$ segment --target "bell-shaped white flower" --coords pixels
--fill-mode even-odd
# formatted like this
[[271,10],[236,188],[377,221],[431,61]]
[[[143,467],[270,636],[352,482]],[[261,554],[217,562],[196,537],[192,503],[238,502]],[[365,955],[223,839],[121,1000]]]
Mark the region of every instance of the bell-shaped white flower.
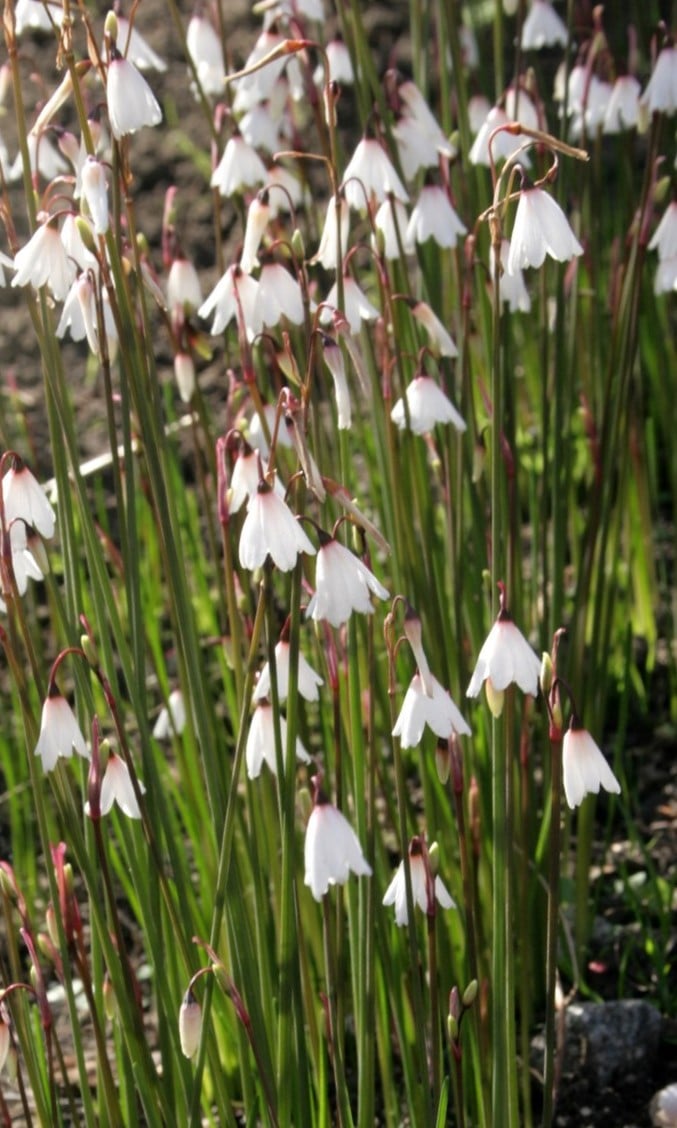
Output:
[[505,606],[505,593],[501,584],[501,606],[496,620],[480,651],[466,695],[472,697],[478,696],[482,686],[486,682],[488,704],[496,717],[502,712],[504,691],[513,682],[525,693],[535,697],[538,691],[541,662],[512,619]]
[[315,555],[315,548],[300,524],[286,504],[267,483],[261,481],[256,494],[251,498],[241,533],[239,547],[239,557],[242,567],[251,570],[262,566],[269,555],[279,571],[291,571],[295,566],[299,553]]
[[55,513],[44,491],[32,473],[19,458],[15,457],[13,466],[9,468],[3,477],[2,484],[5,524],[8,528],[14,520],[19,519],[34,528],[42,536],[48,539],[53,536],[55,527]]
[[521,83],[516,87],[512,84],[506,92],[504,101],[505,111],[509,121],[518,121],[528,129],[536,130],[543,127],[543,121],[533,99]]
[[187,313],[199,309],[203,301],[201,285],[197,271],[193,263],[181,255],[177,255],[172,262],[167,279],[167,306],[171,313],[177,307]]
[[341,257],[345,256],[348,247],[349,227],[349,207],[344,194],[340,194],[330,199],[327,207],[327,211],[319,246],[315,256],[311,259],[311,263],[319,263],[326,270],[336,270],[340,269],[339,254],[339,239]]
[[[69,171],[68,164],[46,134],[42,133],[38,136],[32,133],[28,134],[27,143],[30,168],[32,174],[38,173],[48,182]],[[12,182],[20,180],[23,175],[23,158],[20,150],[8,171],[8,179]]]
[[332,319],[334,310],[339,309],[344,315],[353,334],[359,334],[363,321],[372,321],[380,316],[380,312],[369,300],[353,277],[348,274],[343,274],[343,307],[339,307],[339,295],[337,282],[332,286],[320,315],[320,322],[327,325]]
[[267,101],[271,96],[275,84],[289,62],[289,55],[281,54],[259,69],[254,69],[260,61],[276,50],[284,41],[284,37],[277,32],[266,28],[259,36],[242,69],[251,72],[233,82],[236,91],[233,107],[236,113],[245,112],[258,103]]
[[407,203],[409,199],[407,192],[384,149],[377,140],[362,138],[357,147],[345,171],[342,183],[342,188],[348,205],[355,210],[364,211],[372,198],[380,205],[390,194],[402,203]]
[[254,309],[254,317],[264,327],[275,327],[284,316],[291,324],[300,325],[304,319],[303,295],[298,281],[281,263],[266,263],[261,270]]
[[270,212],[269,199],[267,190],[263,188],[254,198],[248,208],[242,252],[240,258],[240,267],[246,273],[250,273],[259,263],[257,253],[270,218]]
[[452,338],[440,320],[429,305],[423,300],[418,301],[410,300],[409,305],[412,313],[416,320],[426,329],[430,342],[431,350],[435,355],[453,358],[458,357],[458,350]]
[[56,25],[60,27],[63,17],[63,10],[56,6],[50,7],[49,12],[41,0],[18,0],[14,7],[15,32],[18,37],[26,30],[42,32],[49,34],[53,29],[52,19]]
[[[509,273],[507,267],[510,249],[510,242],[504,238],[501,243],[501,249],[500,258],[502,270],[499,279],[499,293],[501,302],[508,305],[510,311],[530,312],[531,307],[531,299],[521,270],[516,268],[513,274]],[[495,276],[495,264],[493,245],[490,249],[490,274],[493,286]]]
[[225,65],[221,40],[207,16],[194,12],[189,21],[186,34],[186,47],[195,67],[200,84],[205,94],[217,96],[224,91]]
[[321,338],[322,342],[322,354],[326,365],[332,375],[337,407],[337,421],[338,429],[350,429],[352,420],[350,395],[345,368],[344,358],[339,345],[333,338],[323,334]]
[[[273,774],[277,776],[277,764],[275,740],[275,718],[273,709],[268,701],[263,700],[258,703],[251,720],[246,744],[245,757],[248,777],[253,780],[259,777],[264,761]],[[281,746],[284,756],[287,744],[287,721],[281,714],[279,720]],[[310,763],[310,758],[301,741],[297,737],[295,745],[296,758],[304,763]]]
[[272,155],[280,149],[280,137],[282,122],[280,118],[273,116],[269,104],[258,104],[250,109],[239,121],[239,130],[245,141],[256,150],[264,151]]
[[422,372],[415,376],[406,389],[405,398],[397,401],[391,412],[391,418],[400,430],[409,427],[414,434],[422,435],[431,432],[437,424],[451,423],[460,432],[466,431],[466,423],[452,403],[431,377]]
[[568,31],[566,25],[551,5],[550,0],[532,0],[531,6],[522,27],[521,44],[522,50],[540,50],[545,47],[560,46],[566,46],[568,39]]
[[[469,159],[471,163],[490,167],[492,155],[495,163],[513,156],[521,147],[524,143],[524,138],[503,129],[492,137],[498,127],[508,124],[511,120],[503,108],[495,106],[490,109],[486,118],[478,131],[469,153]],[[523,166],[528,167],[530,162],[526,152],[519,157]]]
[[403,749],[417,746],[421,740],[427,724],[439,739],[446,739],[454,733],[458,735],[470,735],[471,730],[450,695],[432,675],[432,695],[427,694],[420,674],[417,670],[410,684],[391,735],[399,738]]
[[387,198],[379,207],[374,217],[375,234],[372,235],[372,245],[376,251],[378,247],[377,233],[381,234],[383,242],[383,252],[387,260],[392,261],[399,259],[404,254],[411,254],[414,250],[414,244],[409,234],[409,218],[404,204],[399,200],[392,198]]
[[510,243],[507,265],[508,274],[530,267],[540,268],[547,254],[557,261],[566,261],[583,253],[583,249],[573,232],[563,211],[552,197],[544,190],[530,186],[521,190]]
[[[428,916],[434,915],[436,910],[435,901],[445,910],[455,908],[456,904],[438,875],[433,876],[430,872],[430,865],[427,855],[427,850],[419,837],[415,836],[411,841],[409,848],[409,865],[411,880],[413,904]],[[382,901],[384,906],[394,905],[395,911],[395,920],[398,927],[406,926],[409,920],[407,905],[405,867],[402,861],[388,887]]]
[[256,308],[259,283],[249,275],[244,273],[237,264],[232,264],[225,272],[198,310],[198,315],[206,319],[214,312],[214,319],[211,329],[212,336],[224,331],[232,319],[239,321],[240,311],[244,322],[247,338],[251,341],[261,329],[261,323]]
[[122,56],[115,46],[111,47],[111,58],[107,74],[106,95],[110,125],[113,136],[117,140],[146,126],[157,126],[162,120],[162,111],[149,85],[134,65]]
[[229,197],[246,189],[256,188],[265,183],[267,176],[266,168],[258,153],[244,139],[241,135],[237,134],[229,139],[223,154],[211,177],[210,186],[218,188],[221,197]]
[[330,885],[346,883],[351,872],[359,876],[371,876],[372,869],[365,859],[357,836],[343,814],[329,802],[322,792],[318,791],[313,809],[307,825],[304,848],[305,874],[304,883],[309,886],[314,898],[319,902],[327,892]]
[[455,247],[459,238],[465,234],[467,229],[455,211],[446,192],[438,185],[426,185],[422,189],[418,200],[410,216],[406,234],[408,244],[424,243],[431,238],[441,247],[448,248]]
[[190,988],[184,996],[179,1013],[179,1033],[181,1049],[184,1056],[190,1059],[196,1054],[199,1047],[202,1028],[202,1009]]
[[22,520],[14,520],[11,525],[9,531],[13,571],[18,595],[23,596],[27,590],[29,578],[38,582],[43,579],[43,574],[28,545],[26,526]]
[[76,274],[76,266],[68,257],[57,228],[49,220],[37,227],[27,244],[17,252],[14,261],[15,274],[12,283],[13,288],[30,284],[36,289],[47,284],[56,301],[64,301]]
[[53,770],[59,758],[71,758],[74,751],[83,757],[89,759],[90,755],[83,735],[74,713],[67,701],[53,686],[43,704],[39,737],[34,754],[41,757],[44,772]]
[[186,723],[186,709],[182,692],[178,687],[170,693],[166,704],[162,708],[153,728],[152,735],[157,740],[170,740],[174,733],[179,736],[183,731]]
[[[243,440],[234,463],[230,478],[227,501],[230,512],[235,513],[239,511],[243,504],[248,503],[250,497],[255,496],[257,492],[262,473],[267,474],[267,465],[262,461],[260,452],[252,447]],[[274,488],[279,497],[283,499],[285,491],[280,479],[275,474],[274,481]]]
[[[247,435],[250,445],[260,454],[264,464],[268,459],[270,452],[268,441],[260,415],[257,411],[250,421]],[[262,413],[270,436],[274,434],[277,411],[275,404],[264,404]],[[282,447],[291,449],[293,444],[287,428],[280,425],[277,430],[276,442],[278,449]]]
[[639,101],[641,89],[639,82],[633,75],[628,74],[617,76],[606,109],[602,131],[606,134],[614,134],[634,128],[638,125],[639,117]]
[[620,785],[603,754],[588,731],[581,726],[576,717],[572,716],[569,728],[564,736],[562,746],[564,791],[568,805],[572,809],[579,805],[587,794],[597,794],[602,786],[609,793],[620,793]]
[[85,162],[82,170],[81,179],[82,193],[94,226],[94,230],[97,235],[103,235],[109,228],[108,194],[105,166],[93,156],[89,156]]
[[677,291],[677,255],[667,258],[659,259],[659,262],[654,281],[654,292],[657,296],[661,294]]
[[398,154],[403,173],[407,180],[412,180],[421,169],[437,168],[439,161],[439,151],[435,141],[429,134],[422,130],[417,120],[409,114],[405,114],[395,124],[392,131],[397,143]]
[[[111,751],[109,756],[101,786],[100,799],[100,812],[102,816],[108,814],[116,802],[122,812],[130,818],[141,819],[141,813],[127,765],[121,757]],[[141,793],[145,793],[145,785],[138,779],[138,786]]]
[[[354,84],[354,73],[350,53],[343,39],[337,36],[328,43],[325,48],[329,70],[329,81],[334,81],[340,86]],[[320,74],[322,83],[326,82],[323,69]],[[317,71],[314,77],[317,83]]]
[[[323,679],[310,665],[301,653],[299,652],[297,680],[299,694],[306,700],[313,702],[319,700],[319,686],[323,685]],[[280,639],[275,648],[275,663],[278,698],[280,702],[286,701],[288,694],[290,659],[290,643],[285,639]],[[253,694],[253,701],[258,702],[270,697],[270,664],[266,662],[261,672]]]
[[650,115],[656,112],[660,112],[669,115],[674,114],[677,110],[677,47],[672,43],[660,50],[648,84],[640,99],[640,105],[644,111]]
[[303,187],[299,178],[281,164],[275,164],[268,170],[265,185],[269,192],[271,220],[281,214],[290,214],[304,206],[304,198]]
[[444,133],[420,90],[412,80],[407,80],[399,85],[397,93],[406,110],[407,115],[411,117],[417,125],[420,132],[426,134],[434,143],[439,154],[451,160],[456,154],[456,150]]
[[[83,226],[85,221],[82,217],[76,217],[75,213],[70,213],[65,216],[61,229],[60,237],[68,259],[72,261],[83,273],[90,273],[94,277],[98,278],[100,270],[97,258],[86,246],[82,237],[77,219]],[[75,278],[75,268],[73,268],[72,277]]]
[[361,560],[335,539],[322,534],[320,548],[317,555],[316,572],[316,590],[308,605],[306,612],[307,617],[319,622],[325,620],[337,628],[349,619],[353,611],[368,614],[373,612],[371,595],[383,600],[389,599],[389,593]]
[[186,404],[190,403],[195,392],[196,386],[196,378],[195,365],[192,357],[190,353],[180,351],[175,354],[173,364],[175,378],[181,401]]

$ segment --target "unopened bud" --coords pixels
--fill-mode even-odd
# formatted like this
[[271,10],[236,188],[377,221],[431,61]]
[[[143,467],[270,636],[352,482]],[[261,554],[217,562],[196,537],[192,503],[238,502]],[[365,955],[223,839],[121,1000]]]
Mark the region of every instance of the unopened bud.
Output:
[[462,997],[462,1001],[463,1007],[467,1009],[472,1006],[477,996],[479,987],[477,979],[473,979],[466,987]]
[[433,842],[428,848],[428,859],[431,873],[433,877],[437,875],[439,871],[439,847],[437,842]]
[[80,646],[88,662],[91,667],[98,667],[98,656],[96,647],[91,637],[87,634],[83,634],[80,638]]
[[193,1058],[199,1047],[202,1025],[202,1010],[191,989],[186,992],[180,1008],[179,1017],[179,1033],[182,1052],[188,1058]]
[[291,244],[292,250],[295,256],[301,261],[305,259],[305,245],[302,232],[296,227],[292,235]]
[[462,1011],[459,991],[457,986],[454,986],[450,992],[449,1005],[449,1014],[457,1023],[460,1018]]
[[104,1009],[106,1016],[111,1020],[117,1017],[118,1013],[117,1001],[112,982],[107,972],[104,980],[102,989]]
[[473,451],[472,474],[471,476],[473,484],[479,482],[484,474],[486,463],[486,448],[484,443],[481,439],[476,442]]
[[447,1027],[450,1040],[454,1043],[458,1041],[459,1033],[459,1028],[457,1019],[450,1014],[447,1017]]
[[552,660],[548,652],[543,652],[539,678],[540,686],[543,696],[547,697],[552,686],[554,674]]
[[50,903],[47,908],[45,916],[45,921],[50,941],[57,949],[59,945],[59,935],[55,912],[53,907]]
[[440,739],[437,743],[435,753],[435,761],[438,778],[443,785],[447,784],[450,774],[451,762],[451,758],[448,740],[444,739]]
[[182,352],[176,354],[174,358],[174,368],[175,376],[180,396],[183,403],[189,403],[193,396],[196,386],[194,362],[190,354]]
[[107,14],[105,20],[104,31],[106,38],[115,43],[117,42],[118,32],[118,22],[114,11],[110,10]]
[[490,678],[487,678],[485,682],[486,695],[488,704],[492,715],[496,718],[500,717],[503,710],[505,694],[503,690],[496,690]]
[[75,219],[75,224],[78,232],[87,250],[94,254],[97,252],[97,246],[91,226],[88,220],[80,214]]

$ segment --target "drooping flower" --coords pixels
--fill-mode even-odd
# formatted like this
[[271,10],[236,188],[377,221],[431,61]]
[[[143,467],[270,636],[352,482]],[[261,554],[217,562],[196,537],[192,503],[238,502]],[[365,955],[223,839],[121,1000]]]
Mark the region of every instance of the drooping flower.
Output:
[[113,136],[117,140],[146,126],[157,126],[162,120],[162,111],[149,85],[133,64],[122,56],[114,43],[111,47],[111,56],[107,74],[106,95],[110,125]]
[[89,760],[90,754],[80,727],[71,707],[55,686],[51,686],[48,695],[43,704],[39,737],[35,749],[35,755],[41,757],[43,769],[46,773],[53,770],[59,758],[71,758],[74,751]]
[[[299,653],[297,679],[298,692],[305,700],[313,702],[319,699],[319,691],[318,687],[324,684],[322,678],[310,665],[301,653]],[[275,646],[275,663],[278,699],[281,703],[286,700],[288,693],[290,661],[290,646],[289,641],[283,638]],[[270,697],[270,664],[266,662],[261,672],[253,694],[253,701],[257,702]]]
[[292,325],[301,325],[304,319],[303,295],[299,282],[282,264],[273,262],[264,264],[260,275],[254,308],[254,318],[264,327],[275,327],[284,316]]
[[17,253],[14,260],[15,275],[12,281],[13,288],[31,284],[36,290],[46,284],[57,301],[64,300],[75,277],[76,269],[75,264],[68,257],[56,226],[49,219],[38,226],[28,242]]
[[427,332],[430,342],[431,350],[435,355],[453,358],[458,357],[458,350],[452,338],[429,304],[422,300],[417,301],[410,299],[408,303],[412,314]]
[[[506,130],[502,130],[494,135],[494,131],[501,126],[508,124],[511,119],[502,107],[494,106],[489,111],[486,118],[480,127],[469,153],[469,159],[471,163],[479,165],[490,166],[492,156],[495,163],[501,160],[505,160],[514,155],[524,142],[523,138]],[[522,164],[528,168],[529,160],[527,153],[523,153],[520,157]]]
[[320,315],[320,322],[325,325],[333,319],[333,309],[340,309],[348,322],[351,332],[356,334],[360,332],[362,321],[372,321],[380,316],[379,311],[368,299],[352,275],[343,274],[343,306],[339,307],[338,283],[334,283],[327,297]]
[[307,607],[306,616],[316,621],[325,620],[337,628],[349,619],[353,611],[369,614],[373,612],[371,594],[382,600],[389,599],[389,594],[363,562],[339,542],[325,533],[321,533],[316,566],[316,590]]
[[367,876],[371,875],[372,869],[365,859],[357,836],[343,814],[331,804],[318,786],[316,790],[314,807],[307,825],[304,848],[305,874],[304,883],[309,886],[314,898],[319,902],[327,892],[330,885],[343,884],[347,881],[350,873]]
[[233,318],[239,322],[239,315],[241,311],[248,340],[252,340],[261,329],[260,319],[256,311],[256,302],[259,283],[252,277],[241,270],[238,264],[232,264],[225,272],[198,310],[198,316],[207,319],[213,311],[214,319],[211,329],[212,336],[223,332]]
[[152,732],[153,737],[157,740],[169,740],[175,732],[178,736],[183,732],[186,722],[186,709],[182,692],[178,687],[170,693],[167,702],[160,711]]
[[446,395],[430,376],[424,373],[418,373],[405,390],[405,398],[398,400],[391,412],[391,419],[401,431],[408,426],[414,434],[422,435],[431,432],[437,424],[451,423],[460,432],[466,431],[466,423]]
[[197,271],[194,265],[190,260],[179,254],[172,261],[167,280],[167,304],[170,312],[177,307],[187,313],[199,309],[203,301],[201,285]]
[[[507,267],[511,245],[507,239],[502,239],[500,257],[502,271],[499,278],[499,293],[501,302],[508,305],[510,311],[530,312],[531,302],[522,271],[516,267],[514,273],[509,273]],[[493,245],[490,249],[490,272],[492,285],[494,284],[495,272],[495,262]]]
[[89,156],[83,166],[81,176],[82,192],[97,235],[103,235],[108,229],[109,223],[108,196],[105,166],[93,156]]
[[657,296],[663,293],[669,293],[677,290],[677,255],[667,258],[660,258],[654,281],[654,292]]
[[516,683],[523,692],[535,697],[538,691],[541,662],[514,622],[505,605],[505,588],[499,583],[501,595],[499,613],[480,651],[466,695],[472,697],[478,696],[483,683],[486,683],[487,699],[492,713],[498,717],[502,711],[504,691],[511,683]]
[[323,359],[333,378],[337,409],[337,422],[338,428],[343,430],[350,429],[352,420],[350,395],[345,368],[344,358],[339,345],[332,337],[322,334],[321,338]]
[[270,104],[258,104],[250,109],[239,121],[239,130],[245,141],[256,150],[262,150],[273,155],[280,147],[281,119],[272,115]]
[[[277,776],[277,762],[275,744],[275,729],[276,721],[272,705],[266,700],[261,700],[257,705],[252,717],[246,744],[245,755],[248,777],[253,780],[259,777],[264,761],[273,774]],[[298,736],[295,745],[296,758],[304,763],[310,763],[310,757]],[[287,744],[287,723],[285,718],[279,715],[279,723],[281,744],[284,756]]]
[[541,266],[547,254],[557,261],[566,261],[583,253],[583,249],[574,234],[562,210],[553,198],[544,190],[528,185],[521,190],[511,238],[507,266],[508,274],[533,266],[537,268]]
[[11,525],[9,533],[13,571],[17,589],[19,595],[23,596],[27,589],[29,578],[38,582],[43,579],[43,574],[28,545],[26,526],[22,520],[14,520]]
[[406,80],[399,85],[397,93],[400,99],[406,108],[406,112],[416,124],[420,132],[425,134],[434,144],[438,153],[448,159],[452,159],[456,154],[456,150],[443,131],[431,110],[426,99],[412,80]]
[[521,44],[522,50],[540,50],[545,47],[558,46],[566,46],[568,39],[568,31],[566,26],[552,6],[549,0],[532,0],[531,7],[522,27]]
[[661,112],[670,115],[677,111],[677,47],[671,43],[663,48],[659,53],[648,84],[640,100],[640,107],[650,115],[656,112]]
[[374,139],[362,138],[357,147],[345,171],[341,187],[348,205],[355,210],[362,211],[366,210],[369,200],[374,199],[380,205],[390,194],[402,203],[407,203],[409,199],[408,194],[383,147]]
[[248,188],[255,188],[265,183],[267,176],[265,165],[256,151],[244,139],[241,135],[237,134],[229,139],[223,154],[211,177],[210,186],[218,188],[221,197],[229,197]]
[[451,248],[456,246],[458,238],[465,234],[467,229],[455,211],[446,192],[439,185],[425,185],[422,189],[418,200],[411,214],[406,234],[408,244],[423,243],[432,238],[440,247]]
[[236,113],[245,112],[258,103],[267,101],[270,97],[277,80],[289,62],[289,55],[281,54],[262,67],[254,69],[260,61],[270,54],[284,42],[284,37],[277,32],[266,28],[258,37],[242,69],[249,72],[236,80],[234,84],[236,92],[233,107]]
[[417,671],[412,680],[406,694],[392,734],[400,739],[401,747],[405,749],[417,746],[420,742],[427,724],[440,739],[449,738],[454,732],[458,735],[470,735],[471,730],[450,695],[442,686],[436,678],[432,677],[432,692],[430,697],[426,692],[421,674]]
[[603,754],[590,734],[580,723],[574,714],[571,719],[569,728],[564,736],[562,746],[564,791],[568,805],[572,809],[579,805],[587,794],[597,794],[602,786],[609,793],[620,793],[620,785]]
[[242,251],[240,258],[240,267],[246,273],[250,273],[259,263],[257,253],[270,218],[269,194],[264,187],[254,198],[248,208]]
[[42,536],[48,539],[52,537],[55,529],[55,514],[45,492],[29,469],[18,456],[15,456],[12,465],[3,477],[2,482],[5,523],[9,527],[14,520],[19,519],[34,528]]
[[319,263],[326,270],[338,270],[340,266],[339,257],[339,241],[341,258],[345,255],[348,248],[349,227],[350,223],[349,207],[343,192],[330,199],[327,207],[327,211],[319,246],[315,256],[311,259],[311,263]]
[[242,567],[251,570],[262,566],[269,555],[279,571],[291,571],[295,566],[299,552],[315,555],[315,548],[300,524],[286,504],[265,481],[260,481],[256,495],[251,497],[246,517],[241,532],[239,547],[239,557]]
[[184,997],[179,1012],[179,1033],[181,1049],[185,1057],[192,1058],[198,1050],[202,1027],[202,1010],[192,990],[188,989]]
[[[426,848],[420,837],[416,836],[411,841],[409,847],[409,864],[411,879],[413,904],[429,917],[436,912],[435,899],[443,909],[455,908],[456,904],[438,875],[432,876]],[[402,860],[381,901],[386,906],[394,905],[396,923],[398,927],[406,926],[408,921],[405,868]]]
[[189,21],[186,34],[186,44],[188,53],[193,62],[200,84],[207,95],[219,95],[224,91],[225,65],[221,40],[207,16],[194,11]]
[[164,61],[153,49],[134,25],[130,25],[129,21],[120,14],[116,12],[117,28],[117,41],[120,45],[123,55],[140,70],[155,70],[163,74],[167,69],[167,65]]
[[404,204],[399,200],[392,198],[387,198],[379,207],[374,217],[375,232],[372,236],[372,246],[378,250],[377,234],[381,234],[383,242],[383,253],[388,261],[393,261],[413,252],[415,248],[409,233],[409,219]]
[[[336,82],[340,85],[351,85],[354,81],[354,75],[350,53],[343,39],[338,35],[327,44],[325,49],[329,70],[328,80]],[[322,82],[326,80],[322,72]],[[317,71],[314,77],[317,83]]]
[[[111,750],[101,785],[100,802],[100,812],[102,816],[109,813],[114,803],[118,805],[124,814],[133,819],[141,819],[141,813],[127,765],[123,759]],[[145,785],[138,779],[138,786],[141,794],[145,793]]]
[[639,82],[633,75],[625,74],[616,78],[606,109],[603,126],[603,132],[607,134],[614,134],[637,127],[639,117],[639,101],[641,89]]
[[668,206],[648,245],[648,250],[657,250],[659,260],[674,258],[677,254],[677,200],[672,200]]

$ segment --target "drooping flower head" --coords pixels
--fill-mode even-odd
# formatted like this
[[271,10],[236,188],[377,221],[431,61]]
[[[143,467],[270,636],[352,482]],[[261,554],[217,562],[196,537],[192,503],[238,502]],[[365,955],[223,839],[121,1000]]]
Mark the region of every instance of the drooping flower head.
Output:
[[507,264],[508,274],[531,267],[540,268],[547,254],[557,261],[566,261],[583,253],[583,249],[573,232],[562,210],[553,198],[542,189],[535,187],[525,180],[520,195],[511,238]]
[[[444,909],[455,908],[455,903],[439,876],[431,873],[430,860],[425,840],[415,835],[409,845],[409,864],[411,879],[413,904],[428,916],[433,916],[436,911],[436,902]],[[383,905],[394,905],[396,925],[400,927],[407,925],[408,917],[405,868],[402,860],[383,898]]]
[[53,536],[55,527],[55,513],[44,491],[32,473],[16,454],[12,460],[12,465],[2,478],[2,486],[5,526],[9,527],[14,520],[19,519],[31,526],[42,536],[48,539]]
[[43,705],[39,737],[34,754],[40,756],[44,772],[53,771],[59,758],[71,758],[74,751],[84,758],[89,759],[90,754],[78,722],[70,706],[52,682]]
[[563,783],[567,803],[572,809],[579,805],[587,794],[598,794],[601,785],[608,792],[616,794],[620,793],[620,785],[603,754],[590,734],[582,725],[574,713],[571,718],[570,726],[564,736],[562,746],[563,768]]
[[[278,722],[282,750],[284,756],[287,744],[287,721],[281,714],[276,720],[272,705],[266,700],[262,700],[257,703],[251,721],[245,751],[247,774],[251,780],[259,777],[264,761],[273,774],[277,775],[276,741],[275,728]],[[296,758],[304,763],[310,763],[310,757],[298,737],[295,743]]]
[[304,848],[305,875],[304,883],[309,886],[314,898],[319,902],[327,892],[330,885],[346,883],[350,873],[368,876],[373,872],[364,857],[358,838],[343,814],[331,804],[321,788],[319,778],[315,776],[313,780],[315,787],[314,806],[307,825]]
[[242,567],[251,570],[262,566],[268,555],[280,571],[290,571],[294,568],[299,553],[304,552],[309,555],[315,555],[315,548],[300,524],[289,508],[268,483],[261,480],[256,494],[250,498],[249,506],[240,537],[239,556]]
[[433,675],[431,679],[431,694],[427,693],[420,673],[417,671],[412,679],[406,694],[396,723],[392,731],[392,735],[399,738],[403,749],[417,746],[420,742],[427,724],[439,738],[448,738],[454,733],[458,735],[470,735],[471,730],[450,695]]
[[523,692],[535,697],[538,691],[541,662],[514,622],[506,607],[504,584],[498,583],[501,595],[499,613],[480,651],[466,695],[472,697],[478,696],[482,686],[486,683],[487,701],[494,716],[499,716],[503,708],[504,690],[514,682]]
[[106,95],[110,125],[113,136],[117,140],[146,126],[157,126],[162,120],[162,111],[150,87],[141,74],[131,62],[123,57],[113,42],[110,49],[110,61],[107,74]]
[[306,616],[316,621],[325,620],[337,628],[349,619],[353,611],[369,614],[373,612],[371,596],[384,600],[390,595],[363,562],[337,540],[321,531],[316,568],[316,590],[307,607]]

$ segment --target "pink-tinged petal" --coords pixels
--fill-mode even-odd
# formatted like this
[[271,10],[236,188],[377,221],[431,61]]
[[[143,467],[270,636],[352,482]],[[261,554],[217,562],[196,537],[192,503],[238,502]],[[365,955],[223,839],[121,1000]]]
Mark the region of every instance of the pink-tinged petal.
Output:
[[579,805],[587,794],[597,794],[601,786],[610,793],[620,793],[620,785],[603,754],[588,731],[577,726],[572,718],[572,724],[564,736],[562,749],[564,790],[568,805],[572,808]]
[[[101,787],[100,802],[101,816],[105,815],[110,812],[115,801],[125,815],[134,819],[141,819],[141,814],[127,766],[122,758],[111,752],[109,757]],[[145,790],[144,785],[138,780],[139,790],[144,794]]]

